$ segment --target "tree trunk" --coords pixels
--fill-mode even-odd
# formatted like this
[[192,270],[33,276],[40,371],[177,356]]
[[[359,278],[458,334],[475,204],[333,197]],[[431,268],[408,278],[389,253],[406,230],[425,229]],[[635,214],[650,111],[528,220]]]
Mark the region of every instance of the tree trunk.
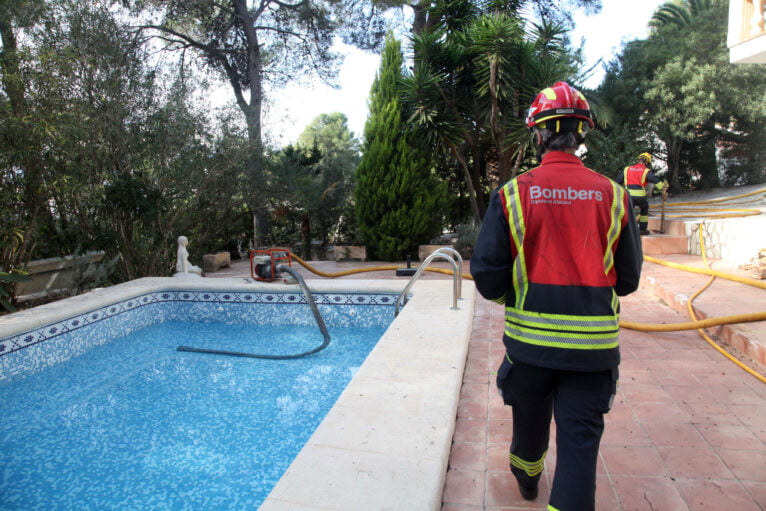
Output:
[[18,52],[16,35],[10,19],[6,17],[0,17],[0,39],[2,46],[0,53],[0,69],[2,69],[2,87],[7,97],[11,112],[11,128],[6,135],[13,150],[11,161],[23,170],[22,189],[22,203],[21,214],[14,214],[17,218],[13,228],[22,228],[24,233],[17,250],[11,250],[6,253],[11,255],[10,260],[0,260],[0,266],[8,271],[24,264],[33,257],[33,249],[37,241],[37,230],[46,212],[49,213],[44,181],[42,176],[44,167],[40,155],[40,145],[35,136],[28,119],[33,118],[26,100],[24,83],[21,71],[21,64]]
[[474,217],[477,223],[480,223],[483,217],[483,211],[479,209],[479,204],[477,198],[476,190],[473,183],[472,174],[465,159],[458,149],[454,144],[450,143],[449,146],[464,172],[467,188],[468,186],[468,194]]
[[410,4],[413,11],[413,21],[412,30],[413,36],[422,33],[425,29],[427,22],[427,9],[430,3],[425,0],[423,0],[419,3]]
[[679,176],[680,168],[680,157],[682,141],[679,137],[672,136],[669,143],[667,143],[668,154],[668,158],[667,162],[670,173],[670,192],[674,194],[680,193],[681,189]]
[[437,20],[430,16],[428,11],[432,4],[432,0],[420,0],[419,2],[410,4],[410,6],[413,10],[413,18],[412,31],[413,35],[421,34],[425,30],[436,24]]
[[0,39],[2,42],[2,50],[0,53],[0,66],[3,71],[2,76],[3,88],[8,97],[12,112],[17,115],[21,115],[24,102],[24,90],[20,70],[20,65],[17,50],[17,43],[14,31],[9,19],[0,19]]
[[238,83],[231,81],[238,99],[238,104],[244,115],[247,126],[249,146],[249,154],[247,162],[248,168],[249,193],[245,195],[253,213],[254,231],[254,247],[263,247],[268,233],[268,225],[266,220],[267,210],[266,197],[260,192],[265,182],[263,178],[263,147],[261,121],[263,94],[261,77],[262,61],[257,33],[254,27],[255,21],[248,11],[246,0],[233,0],[233,5],[237,20],[242,24],[246,40],[247,71],[250,97],[248,102],[243,99]]
[[303,258],[307,261],[311,260],[311,240],[312,236],[311,231],[311,223],[309,215],[303,215],[300,229],[302,241],[303,254]]
[[[471,144],[471,151],[473,163],[470,174],[472,187],[476,196],[477,207],[479,214],[477,221],[481,221],[486,210],[486,203],[482,191],[482,165],[483,153],[480,146],[476,144]],[[479,140],[478,132],[472,140]]]
[[701,134],[698,135],[700,158],[697,162],[697,166],[700,173],[700,184],[703,189],[708,190],[720,186],[720,179],[718,170],[718,166],[716,146],[715,125],[712,119],[709,119],[703,123]]

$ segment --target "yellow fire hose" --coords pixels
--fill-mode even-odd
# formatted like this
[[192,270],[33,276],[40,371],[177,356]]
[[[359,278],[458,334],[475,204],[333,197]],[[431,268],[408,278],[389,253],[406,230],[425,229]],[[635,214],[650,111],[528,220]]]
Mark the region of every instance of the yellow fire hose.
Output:
[[[737,365],[766,384],[766,377],[758,373],[735,358],[729,353],[722,348],[712,339],[711,339],[701,327],[698,331],[705,341]],[[693,295],[692,295],[687,303],[687,309],[691,318],[696,321],[697,317],[692,304],[693,300],[706,289],[710,286],[715,279],[715,275],[711,275],[707,283]],[[699,239],[702,257],[706,267],[711,268],[707,260],[703,234],[702,233],[704,222],[699,225]],[[766,320],[766,313],[762,313],[762,314]]]
[[[698,268],[661,260],[648,256],[643,256],[646,261],[694,273],[710,275],[710,279],[705,285],[691,296],[687,303],[687,310],[693,321],[674,325],[646,325],[621,321],[621,326],[632,329],[650,331],[676,331],[667,327],[680,327],[685,326],[684,330],[696,328],[705,341],[718,351],[766,384],[766,378],[738,361],[711,339],[703,329],[713,326],[766,320],[766,312],[736,315],[699,321],[694,310],[692,303],[702,292],[710,286],[716,277],[744,284],[766,290],[766,282],[724,273],[712,269],[707,260],[703,234],[704,220],[699,225],[699,241],[702,257],[706,268]],[[702,201],[690,201],[665,204],[665,208],[678,213],[674,215],[667,215],[663,209],[663,216],[669,218],[678,218],[689,217],[715,219],[750,216],[762,214],[759,209],[717,208],[699,208],[693,206],[741,206],[753,203],[760,203],[763,199],[740,200],[766,193],[766,187],[748,193],[727,197]],[[649,209],[657,210],[659,206],[653,206]]]
[[667,332],[697,329],[704,340],[722,354],[747,372],[766,384],[766,378],[751,368],[745,365],[735,358],[722,348],[705,333],[704,328],[723,325],[761,321],[766,321],[766,312],[742,314],[699,320],[693,307],[693,302],[702,292],[708,288],[717,277],[763,289],[766,289],[766,282],[724,273],[711,269],[707,260],[701,223],[699,231],[701,252],[707,268],[704,269],[661,260],[648,256],[643,256],[646,261],[698,274],[708,274],[710,278],[707,283],[690,297],[687,303],[687,311],[693,321],[684,323],[668,324],[648,324],[620,321],[620,327],[641,331]]
[[[643,256],[645,261],[693,273],[709,275],[711,279],[688,300],[687,308],[692,321],[672,324],[656,324],[640,323],[621,320],[620,327],[628,329],[647,332],[671,332],[697,329],[706,342],[743,369],[766,384],[766,377],[746,366],[723,349],[705,333],[704,329],[722,325],[766,321],[766,312],[749,313],[699,320],[691,304],[717,277],[766,290],[766,282],[713,270],[706,259],[703,232],[704,221],[699,228],[699,239],[702,255],[706,268],[699,268],[657,259],[647,255]],[[381,271],[394,271],[403,267],[398,265],[389,265],[361,268],[331,273],[319,271],[290,251],[290,257],[309,271],[322,277],[333,278],[366,272]],[[712,203],[718,204],[766,192],[766,188],[757,191],[726,198],[713,199],[708,201],[675,203],[676,206],[702,205]],[[737,216],[746,216],[762,214],[759,210],[730,209],[725,210],[705,208],[685,211],[739,211],[740,214],[723,216],[717,215],[704,215],[709,218],[723,218]],[[453,275],[453,270],[437,268],[426,268],[426,271]],[[462,278],[473,280],[471,274],[463,273]],[[680,218],[689,215],[673,215]]]
[[[705,218],[718,219],[732,218],[748,216],[761,215],[760,211],[756,210],[740,209],[679,209],[675,210],[680,214],[666,214],[664,218],[678,218],[697,217],[704,216]],[[703,215],[693,214],[697,212],[709,212]],[[728,214],[724,214],[710,213],[713,211],[724,213],[728,212]]]
[[[703,269],[657,259],[650,256],[643,256],[646,261],[690,272],[710,275],[711,278],[706,285],[695,293],[689,300],[687,306],[693,321],[669,324],[656,324],[640,323],[621,320],[619,326],[632,330],[650,332],[673,332],[697,329],[706,341],[718,351],[749,373],[766,383],[766,378],[734,358],[706,335],[703,329],[722,325],[762,321],[766,321],[766,312],[741,314],[722,317],[699,320],[694,311],[692,305],[693,300],[702,292],[718,277],[756,287],[766,289],[766,283],[752,279],[724,273],[709,268]],[[366,272],[381,271],[394,271],[403,267],[398,265],[386,265],[328,273],[314,268],[295,254],[290,253],[291,257],[303,267],[317,275],[328,278],[333,278]],[[448,269],[434,268],[427,268],[425,270],[449,275],[453,275],[453,271]],[[462,277],[473,281],[471,274],[463,273]]]
[[[305,261],[291,252],[289,252],[291,258],[293,259],[309,271],[317,275],[328,278],[333,278],[366,272],[381,271],[394,271],[405,267],[398,265],[386,265],[364,268],[360,268],[330,273],[321,271],[312,267]],[[452,275],[455,273],[451,270],[438,268],[426,268],[425,271]],[[472,275],[463,272],[462,277],[473,281]]]
[[[665,210],[678,214],[665,214],[665,218],[683,218],[687,217],[719,219],[758,215],[762,212],[757,209],[744,209],[735,207],[759,202],[763,199],[753,199],[746,201],[739,201],[742,199],[755,196],[761,194],[766,194],[766,188],[765,188],[739,195],[701,201],[674,202],[664,204]],[[689,206],[716,206],[719,205],[728,207],[723,208],[714,207],[696,208]],[[655,205],[651,205],[649,211],[655,211],[659,210],[661,206]],[[736,206],[731,209],[729,206]]]

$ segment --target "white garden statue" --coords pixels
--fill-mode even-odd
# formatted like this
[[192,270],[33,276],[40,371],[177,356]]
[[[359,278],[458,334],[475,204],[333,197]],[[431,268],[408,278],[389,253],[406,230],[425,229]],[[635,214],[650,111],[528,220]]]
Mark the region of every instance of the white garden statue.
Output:
[[174,276],[185,276],[189,275],[202,276],[202,272],[201,268],[190,263],[188,259],[188,252],[186,248],[188,241],[187,237],[181,235],[178,239],[177,262],[176,268],[177,272]]

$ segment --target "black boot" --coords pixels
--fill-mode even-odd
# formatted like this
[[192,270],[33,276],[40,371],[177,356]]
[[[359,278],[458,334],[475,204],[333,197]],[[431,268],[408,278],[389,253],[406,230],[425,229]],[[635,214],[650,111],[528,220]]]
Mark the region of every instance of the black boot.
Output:
[[531,501],[536,499],[538,495],[538,486],[530,487],[523,486],[520,481],[517,481],[519,490],[522,496],[526,500]]

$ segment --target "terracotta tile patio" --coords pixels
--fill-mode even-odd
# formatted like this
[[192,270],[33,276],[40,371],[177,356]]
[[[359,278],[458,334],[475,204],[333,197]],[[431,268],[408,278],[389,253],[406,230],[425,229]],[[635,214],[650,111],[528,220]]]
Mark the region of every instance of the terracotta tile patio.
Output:
[[[766,510],[766,385],[722,356],[695,332],[653,333],[624,330],[621,336],[622,357],[620,386],[613,410],[607,415],[606,430],[601,444],[596,509],[605,511],[650,510]],[[555,462],[555,426],[537,501],[524,502],[508,469],[507,454],[511,428],[510,408],[503,407],[494,385],[494,375],[502,357],[503,308],[482,299],[478,301],[443,500],[443,511],[546,509]],[[622,300],[622,319],[644,323],[673,323],[688,320],[656,298],[656,284],[645,278],[640,291]],[[766,292],[759,290],[755,300],[726,305],[744,313],[766,309]],[[671,287],[689,285],[689,281],[707,277],[675,271]],[[766,326],[763,322],[748,324],[748,335],[766,343]],[[658,265],[645,264],[645,276],[653,276]],[[749,364],[765,375],[763,366],[750,359]],[[726,301],[737,300],[737,294],[728,294]]]

